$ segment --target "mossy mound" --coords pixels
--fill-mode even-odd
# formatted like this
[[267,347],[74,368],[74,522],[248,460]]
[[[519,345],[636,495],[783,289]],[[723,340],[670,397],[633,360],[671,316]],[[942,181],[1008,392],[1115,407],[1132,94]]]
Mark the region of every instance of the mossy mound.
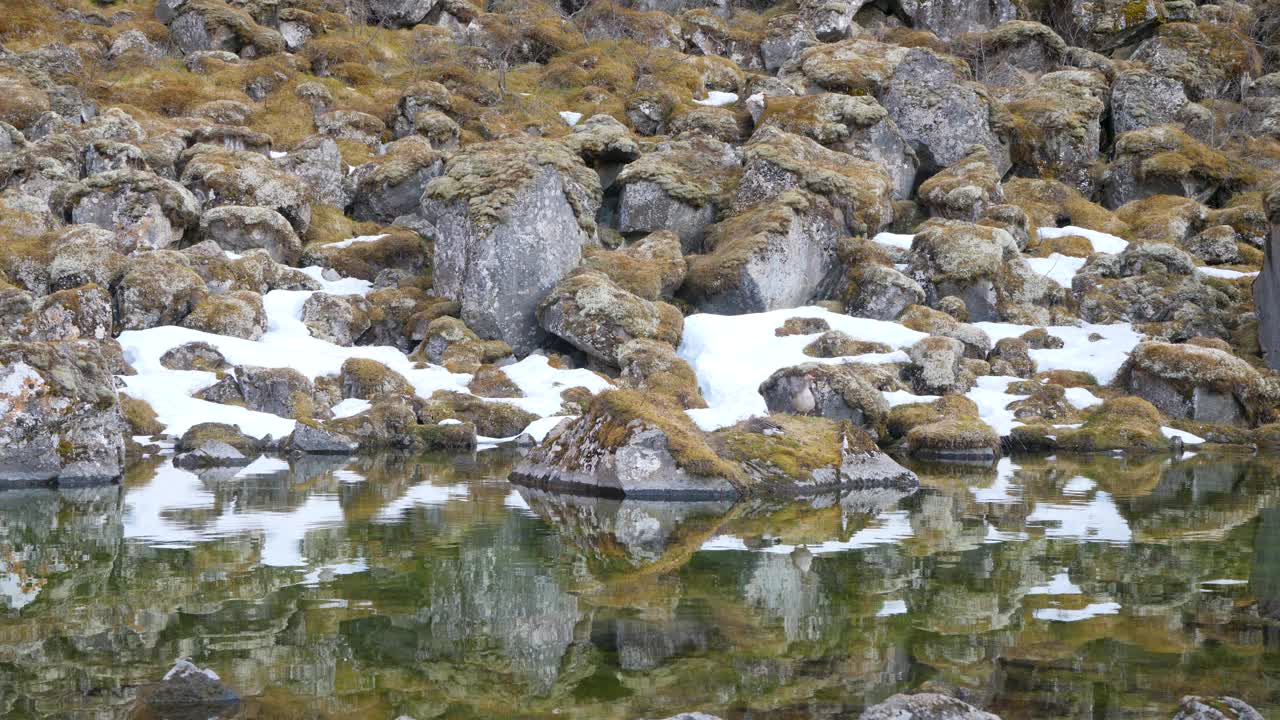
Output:
[[262,442],[241,432],[238,426],[221,423],[202,423],[193,426],[185,432],[175,445],[175,450],[180,453],[194,451],[207,442],[220,442],[230,446],[247,456],[262,451]]
[[418,414],[424,424],[438,424],[447,420],[456,420],[473,424],[480,435],[493,438],[506,438],[518,435],[539,417],[512,404],[498,400],[489,401],[466,394],[440,390],[434,393],[418,410]]
[[120,408],[130,436],[156,436],[164,433],[164,426],[158,421],[158,417],[151,405],[144,400],[121,393],[119,397]]
[[339,381],[343,398],[358,398],[371,400],[391,395],[414,395],[414,387],[402,376],[379,361],[363,358],[350,358],[343,362],[339,375]]
[[1057,449],[1081,452],[1097,452],[1121,450],[1132,452],[1158,452],[1168,450],[1173,443],[1161,432],[1163,421],[1159,410],[1143,399],[1134,397],[1121,397],[1106,401],[1088,414],[1082,426],[1078,428],[1067,428],[1037,425],[1014,428],[1010,442],[1016,446],[1038,449]]
[[1015,177],[1003,183],[1005,201],[1023,209],[1030,219],[1033,227],[1055,227],[1071,225],[1116,235],[1125,235],[1128,229],[1126,224],[1111,211],[1088,200],[1078,190],[1056,180]]

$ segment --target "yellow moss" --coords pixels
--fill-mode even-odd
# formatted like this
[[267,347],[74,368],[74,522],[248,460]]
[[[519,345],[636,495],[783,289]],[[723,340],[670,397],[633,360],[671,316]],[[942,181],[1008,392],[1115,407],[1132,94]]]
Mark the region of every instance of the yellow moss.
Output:
[[144,400],[121,393],[119,399],[121,410],[128,429],[128,434],[132,436],[154,436],[162,434],[165,428],[158,420],[157,415],[153,408]]
[[871,452],[876,446],[865,433],[850,424],[825,418],[790,415],[775,415],[767,419],[767,424],[780,428],[781,433],[771,427],[768,433],[761,431],[761,422],[750,420],[716,431],[713,436],[725,459],[750,467],[765,467],[779,471],[788,478],[798,480],[806,479],[815,470],[840,466],[845,440],[850,442],[848,450],[852,452]]
[[739,478],[738,468],[717,455],[708,444],[705,436],[680,408],[664,403],[658,398],[632,390],[611,390],[599,394],[592,400],[587,414],[607,419],[600,434],[603,447],[612,448],[622,447],[638,427],[631,422],[637,420],[663,431],[667,438],[669,451],[679,466],[691,474],[709,477],[719,477],[735,480]]

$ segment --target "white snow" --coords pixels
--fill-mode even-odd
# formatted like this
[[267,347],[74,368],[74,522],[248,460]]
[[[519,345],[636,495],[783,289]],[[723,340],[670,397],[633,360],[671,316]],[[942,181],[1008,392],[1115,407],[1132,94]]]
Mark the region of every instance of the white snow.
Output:
[[360,558],[352,562],[343,562],[327,564],[313,569],[307,573],[301,581],[302,585],[314,585],[330,581],[335,577],[363,572],[369,569],[366,559]]
[[713,106],[718,107],[732,104],[737,102],[738,98],[737,93],[718,91],[709,91],[707,98],[700,100],[694,98],[693,103],[705,106]]
[[560,111],[559,115],[566,124],[572,127],[576,125],[582,118],[584,114],[571,111]]
[[1023,424],[1015,418],[1013,411],[1006,409],[1009,404],[1030,396],[1006,393],[1008,384],[1019,381],[1019,378],[1003,376],[983,376],[978,378],[976,384],[964,395],[977,405],[981,419],[989,425],[1001,437],[1009,435],[1013,428]]
[[1077,408],[1082,409],[1100,404],[1104,401],[1085,388],[1073,387],[1071,388],[1065,388],[1064,396],[1068,403]]
[[560,409],[562,402],[560,393],[569,388],[582,386],[594,394],[612,387],[611,383],[600,375],[585,369],[562,370],[552,367],[546,357],[541,355],[531,355],[518,362],[504,366],[502,370],[524,393],[524,398],[500,399],[493,402],[506,402],[543,417],[555,414]]
[[290,154],[288,152],[271,150],[269,153],[271,159],[281,159],[286,157]]
[[910,250],[912,246],[914,235],[885,232],[880,232],[872,238],[873,242],[904,250]]
[[[1032,349],[1030,354],[1037,364],[1039,370],[1078,370],[1092,374],[1101,385],[1110,383],[1133,349],[1143,338],[1129,323],[1102,325],[1083,323],[1079,326],[1051,326],[1044,328],[1052,335],[1064,340],[1064,347],[1059,349]],[[980,322],[975,324],[989,334],[993,343],[1007,337],[1018,337],[1035,326],[990,322]],[[1090,334],[1097,334],[1102,338],[1094,342],[1089,340]]]
[[876,617],[883,617],[906,614],[908,610],[905,600],[886,600],[876,614]]
[[[856,339],[880,342],[895,348],[907,347],[927,336],[892,322],[850,317],[813,306],[762,313],[730,316],[701,313],[686,317],[683,338],[678,353],[695,371],[708,408],[687,411],[691,418],[704,430],[714,430],[753,416],[767,414],[767,408],[757,389],[775,370],[808,362],[833,363],[848,362],[850,358],[812,358],[802,351],[818,334],[777,337],[773,331],[791,317],[824,318],[832,329],[842,331]],[[855,356],[852,360],[872,364],[909,361],[901,349],[893,352]]]
[[1210,267],[1197,267],[1196,271],[1207,276],[1225,279],[1236,279],[1246,277],[1256,277],[1260,273],[1256,271],[1248,272],[1237,271],[1224,268]]
[[1048,583],[1030,588],[1027,592],[1028,595],[1078,595],[1083,594],[1083,590],[1077,585],[1071,582],[1068,574],[1065,570],[1054,575]]
[[1038,229],[1038,236],[1042,239],[1052,239],[1071,236],[1079,236],[1088,239],[1091,243],[1095,252],[1113,254],[1121,253],[1127,248],[1128,242],[1114,235],[1075,226],[1067,226],[1062,228],[1050,227],[1043,227]]
[[369,409],[373,404],[368,400],[357,398],[349,398],[343,400],[332,407],[331,410],[335,419],[341,419],[357,415]]
[[1189,445],[1205,444],[1205,440],[1191,433],[1174,428],[1165,426],[1161,428],[1161,432],[1166,438],[1173,439],[1177,438],[1182,440],[1184,444]]
[[1034,272],[1045,276],[1052,280],[1061,287],[1070,288],[1074,277],[1082,269],[1086,262],[1086,258],[1078,258],[1064,255],[1055,252],[1044,258],[1032,257],[1024,258]]
[[324,249],[337,249],[346,248],[356,244],[375,242],[388,236],[385,234],[372,235],[359,236],[322,246]]
[[1118,614],[1121,608],[1121,604],[1114,602],[1105,602],[1101,603],[1090,603],[1086,607],[1077,609],[1055,608],[1042,608],[1034,611],[1033,615],[1036,619],[1063,622],[1075,622],[1100,616]]

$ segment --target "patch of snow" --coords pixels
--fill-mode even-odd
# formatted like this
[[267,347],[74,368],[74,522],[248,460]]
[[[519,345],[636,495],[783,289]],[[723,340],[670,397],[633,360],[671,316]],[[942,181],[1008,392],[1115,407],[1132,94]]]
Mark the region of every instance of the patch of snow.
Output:
[[593,394],[613,387],[611,383],[600,375],[585,369],[564,370],[552,367],[545,355],[529,355],[519,362],[501,367],[502,372],[525,394],[522,398],[491,399],[492,402],[506,402],[542,417],[554,415],[559,412],[563,401],[560,395],[564,390],[575,387],[584,387]]
[[712,106],[716,107],[728,105],[736,103],[739,96],[735,93],[719,91],[709,91],[707,98],[700,100],[696,99],[692,102],[704,106]]
[[321,247],[328,249],[340,249],[349,247],[353,245],[374,242],[389,236],[385,234],[378,234],[372,235],[359,236],[325,245]]
[[1045,276],[1052,280],[1061,287],[1070,288],[1074,277],[1085,265],[1086,259],[1067,256],[1055,252],[1044,258],[1032,257],[1024,258],[1034,272]]
[[876,613],[876,617],[884,617],[905,614],[909,611],[904,600],[888,600],[883,603],[881,607]]
[[1173,439],[1177,438],[1182,440],[1185,445],[1194,445],[1205,444],[1205,440],[1191,433],[1174,428],[1165,426],[1161,428],[1161,432],[1166,438]]
[[1090,241],[1095,252],[1113,254],[1122,253],[1128,246],[1128,242],[1114,235],[1075,226],[1067,226],[1062,228],[1050,227],[1043,227],[1038,229],[1038,236],[1042,239],[1053,239],[1062,237],[1077,236],[1084,237]]
[[976,384],[964,395],[978,406],[980,417],[1001,437],[1009,436],[1013,428],[1023,424],[1015,418],[1014,412],[1006,408],[1011,403],[1025,399],[1030,396],[1007,393],[1008,384],[1021,380],[1019,378],[1004,376],[984,376],[977,378]]
[[372,407],[372,403],[368,400],[357,398],[347,398],[333,406],[331,410],[335,419],[342,419],[354,416],[366,411]]
[[575,126],[582,118],[584,114],[571,111],[560,111],[559,115],[565,123],[571,127]]
[[1100,616],[1118,614],[1121,608],[1121,604],[1114,602],[1106,602],[1102,603],[1090,603],[1086,607],[1077,609],[1055,608],[1042,608],[1034,611],[1033,615],[1036,619],[1061,622],[1075,622]]
[[269,154],[271,159],[280,159],[288,157],[289,153],[284,151],[277,151],[273,150],[269,152]]
[[1258,271],[1246,272],[1237,271],[1223,268],[1209,267],[1197,267],[1196,271],[1207,276],[1225,279],[1235,279],[1247,277],[1255,277],[1259,275]]
[[1066,400],[1073,406],[1079,409],[1087,408],[1100,404],[1104,401],[1085,388],[1073,387],[1071,388],[1065,388],[1064,395]]
[[[1050,334],[1063,339],[1064,347],[1059,349],[1034,349],[1029,352],[1041,371],[1054,370],[1078,370],[1092,374],[1100,384],[1106,385],[1111,382],[1135,346],[1141,341],[1143,336],[1127,323],[1104,325],[1083,323],[1079,326],[1052,326],[1045,328]],[[1017,337],[1036,326],[991,322],[974,323],[986,332],[994,342],[1007,337]],[[1091,334],[1099,335],[1101,339],[1093,341],[1088,340]]]
[[[849,316],[810,306],[762,313],[729,316],[701,313],[686,317],[683,339],[677,352],[695,371],[708,408],[687,411],[689,415],[703,430],[714,430],[753,416],[768,414],[764,399],[758,392],[759,385],[778,369],[805,363],[839,363],[853,361],[877,364],[909,361],[902,349],[927,336],[896,323]],[[889,353],[875,353],[846,358],[813,358],[802,351],[816,335],[775,336],[774,330],[793,317],[821,318],[833,329],[841,331],[856,339],[880,342],[897,349]]]
[[914,235],[885,232],[880,232],[872,238],[873,242],[892,247],[904,250],[910,250],[912,246]]

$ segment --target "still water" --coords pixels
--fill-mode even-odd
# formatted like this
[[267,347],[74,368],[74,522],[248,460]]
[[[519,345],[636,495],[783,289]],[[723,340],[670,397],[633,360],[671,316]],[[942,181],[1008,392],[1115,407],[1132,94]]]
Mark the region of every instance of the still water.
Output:
[[211,667],[246,700],[238,714],[255,718],[659,718],[695,708],[730,718],[856,718],[862,708],[895,692],[925,688],[952,691],[1007,718],[1168,718],[1181,694],[1233,694],[1280,718],[1280,463],[1275,458],[1021,459],[970,470],[916,468],[924,486],[917,494],[855,493],[782,503],[667,503],[606,500],[529,491],[505,483],[513,456],[491,451],[480,455],[287,462],[262,460],[247,469],[191,473],[159,461],[135,468],[120,487],[0,492],[0,715],[6,718],[138,718],[137,695],[182,655]]

